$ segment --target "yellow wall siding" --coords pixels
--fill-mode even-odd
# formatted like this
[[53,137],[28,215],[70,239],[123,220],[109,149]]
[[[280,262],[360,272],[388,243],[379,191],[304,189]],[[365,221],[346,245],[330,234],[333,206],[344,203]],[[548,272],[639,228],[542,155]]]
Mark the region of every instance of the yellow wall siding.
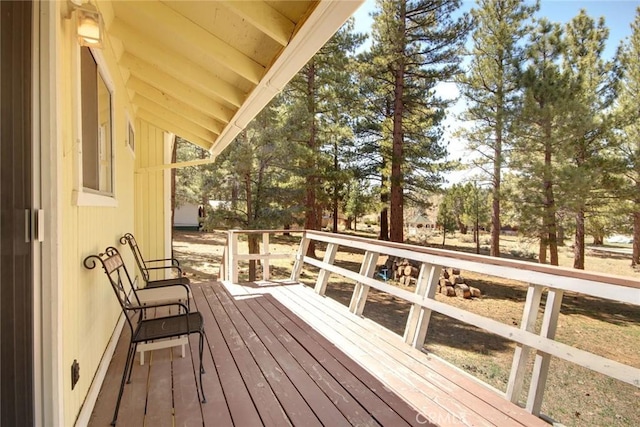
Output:
[[[118,207],[78,206],[74,201],[74,192],[79,160],[77,149],[79,134],[79,108],[77,99],[79,78],[76,59],[78,47],[75,35],[74,20],[65,18],[61,2],[58,32],[59,40],[58,84],[60,96],[58,100],[60,135],[63,154],[61,169],[63,186],[61,199],[62,234],[62,274],[63,300],[62,329],[63,333],[62,354],[63,359],[61,376],[63,380],[64,426],[72,426],[81,408],[121,311],[102,269],[86,270],[81,263],[87,255],[101,252],[108,246],[114,246],[120,249],[127,264],[132,268],[133,260],[128,249],[119,245],[118,240],[124,233],[134,229],[134,192],[133,185],[134,157],[125,144],[127,128],[126,112],[132,110],[126,89],[111,46],[107,37],[102,51],[113,86],[114,120],[113,146],[114,154],[114,189]],[[74,359],[80,363],[80,381],[71,391],[70,367]]]
[[[135,234],[143,256],[147,259],[158,259],[165,258],[166,243],[164,239],[165,221],[166,215],[170,215],[170,212],[165,212],[164,201],[164,186],[163,171],[146,172],[142,171],[135,174],[135,201],[136,205]],[[136,126],[138,139],[141,143],[136,146],[136,171],[152,166],[164,164],[164,131],[142,120],[136,120]],[[160,278],[159,272],[154,278]]]

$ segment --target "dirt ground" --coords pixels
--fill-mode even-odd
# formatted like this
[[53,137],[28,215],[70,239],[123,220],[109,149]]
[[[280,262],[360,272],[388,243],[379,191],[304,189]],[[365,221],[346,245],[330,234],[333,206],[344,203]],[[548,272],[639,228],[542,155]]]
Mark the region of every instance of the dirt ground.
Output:
[[[640,426],[640,389],[555,358],[551,364],[542,411],[553,419],[568,426]],[[556,340],[635,367],[640,368],[640,307],[575,294],[565,294],[563,301]],[[515,345],[509,341],[458,321],[436,314],[432,318],[424,348],[502,391],[506,390]],[[468,285],[480,288],[483,297],[471,299],[451,298],[438,294],[436,299],[472,312],[515,326],[520,324],[527,286],[519,282],[462,272]],[[217,279],[225,241],[225,233],[176,232],[174,236],[174,253],[180,260],[193,282]],[[399,334],[403,333],[410,305],[388,295],[372,290],[367,300],[364,315]],[[588,251],[586,266],[588,270],[628,275],[638,280],[640,275],[630,268],[629,258],[619,255]],[[354,284],[345,279],[332,276],[326,294],[345,305],[349,304]],[[514,237],[504,236],[501,243],[501,250],[505,255],[534,253],[537,248],[533,244]],[[299,236],[271,237],[271,253],[296,253]],[[363,253],[338,251],[336,264],[358,272]],[[447,249],[475,251],[475,245],[467,236],[447,237]],[[290,273],[292,261],[285,260],[272,263],[271,272],[273,278],[286,278]],[[420,239],[415,242],[426,246],[441,247],[442,236],[434,236]],[[572,260],[571,248],[563,247],[560,251],[560,265],[571,266]],[[318,273],[311,268],[303,271],[301,281],[312,286]],[[486,237],[481,236],[482,254],[488,251]],[[246,277],[247,266],[241,265],[241,280]],[[316,257],[323,257],[323,246],[316,249]],[[526,401],[526,385],[521,402]],[[529,364],[529,370],[533,364],[533,356]],[[408,290],[413,288],[396,284]]]

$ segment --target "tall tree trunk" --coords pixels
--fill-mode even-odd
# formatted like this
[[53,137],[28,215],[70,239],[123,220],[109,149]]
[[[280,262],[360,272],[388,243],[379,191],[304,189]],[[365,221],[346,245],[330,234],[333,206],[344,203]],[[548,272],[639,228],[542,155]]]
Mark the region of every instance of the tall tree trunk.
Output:
[[632,259],[631,266],[634,268],[638,268],[640,265],[640,208],[640,203],[636,202],[636,209],[633,214],[633,236],[632,255]]
[[[501,100],[498,106],[498,110],[496,118],[496,137],[494,149],[493,181],[492,198],[491,234],[490,256],[496,257],[500,257],[500,231],[501,227],[500,216],[500,198],[501,178],[502,156],[502,140],[503,124],[502,115],[503,109]],[[498,96],[502,99],[502,91],[499,91]]]
[[604,243],[604,238],[605,236],[599,233],[598,233],[593,236],[594,241],[593,244],[596,245],[602,246]]
[[542,233],[540,237],[539,244],[539,252],[538,257],[540,265],[541,264],[546,264],[547,258],[547,242],[544,233]]
[[576,223],[576,227],[574,243],[574,262],[573,267],[577,269],[585,269],[585,216],[584,209],[580,208],[576,214],[575,219]]
[[[251,183],[251,176],[247,173],[244,177],[244,181],[246,197],[246,220],[247,228],[251,229],[253,221],[253,197]],[[248,244],[249,254],[258,253],[257,248],[257,235],[249,234],[248,237]],[[249,281],[253,283],[256,279],[256,260],[249,260]]]
[[388,211],[389,196],[386,190],[386,176],[382,173],[381,180],[381,184],[380,201],[382,207],[380,213],[380,233],[378,237],[380,240],[389,241]]
[[234,176],[233,181],[231,187],[231,208],[233,212],[237,211],[238,199],[238,181]]
[[[173,258],[173,245],[172,243],[174,239],[174,220],[176,200],[176,175],[177,171],[174,167],[171,170],[171,248],[172,246],[171,253]],[[177,159],[177,137],[174,137],[173,140],[171,160],[172,163],[176,163]]]
[[[333,198],[332,202],[333,220],[332,232],[337,234],[338,230],[338,225],[339,195],[337,178],[334,178],[333,194]],[[337,138],[334,141],[334,154],[333,158],[334,162],[334,172],[337,176],[339,170],[338,147]]]
[[[248,234],[248,249],[250,254],[255,254],[259,253],[259,235],[255,234]],[[256,260],[249,260],[249,282],[255,282],[257,275],[257,265]]]
[[[208,205],[208,194],[204,190],[203,186],[201,197],[201,201],[200,201],[202,209],[199,209],[198,226],[198,231],[204,231],[205,226],[206,212],[206,208]],[[207,151],[201,150],[200,153],[200,158],[205,160]]]
[[565,229],[563,225],[563,221],[558,221],[557,226],[557,243],[559,247],[561,247],[565,246]]
[[391,186],[390,194],[391,198],[390,209],[391,218],[390,241],[403,243],[403,180],[402,165],[404,160],[403,147],[404,131],[403,133],[404,93],[405,63],[406,59],[405,52],[406,3],[401,0],[398,21],[397,48],[394,73],[395,73],[394,103],[393,120],[393,140],[391,174],[390,182]]
[[[315,64],[312,58],[307,65],[307,97],[308,101],[307,105],[308,113],[310,120],[309,137],[307,145],[312,155],[308,160],[308,174],[306,178],[305,223],[305,228],[309,230],[317,230],[320,228],[317,221],[316,202],[316,186],[317,182],[316,169],[316,135],[315,106]],[[311,240],[306,255],[315,257],[315,242]]]
[[557,232],[556,223],[556,207],[553,188],[552,165],[552,152],[551,141],[552,129],[550,121],[545,122],[545,139],[544,178],[544,203],[545,209],[543,222],[549,248],[550,260],[551,265],[557,266],[559,262],[558,257]]

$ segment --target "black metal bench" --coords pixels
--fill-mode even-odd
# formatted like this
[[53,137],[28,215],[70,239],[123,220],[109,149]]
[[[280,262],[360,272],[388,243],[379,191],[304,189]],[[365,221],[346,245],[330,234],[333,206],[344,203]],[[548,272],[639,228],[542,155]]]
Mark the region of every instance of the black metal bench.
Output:
[[[138,344],[152,341],[184,336],[194,333],[199,333],[199,357],[200,361],[199,378],[199,392],[204,404],[206,400],[203,389],[202,376],[204,370],[202,360],[205,334],[203,317],[198,311],[190,312],[188,306],[180,302],[151,303],[143,304],[134,285],[118,250],[113,247],[107,247],[104,253],[87,256],[84,260],[84,266],[89,269],[94,269],[99,261],[108,278],[130,328],[131,334],[129,348],[113,418],[111,425],[115,425],[124,388],[125,382],[130,383],[133,364]],[[151,308],[168,307],[178,307],[178,313],[171,315],[152,318],[146,318],[145,311]]]
[[[145,260],[134,236],[130,233],[127,233],[119,239],[121,244],[128,244],[134,256],[137,265],[145,283],[145,287],[151,287],[151,288],[177,284],[189,285],[190,281],[187,277],[183,276],[183,272],[177,259],[173,258]],[[155,280],[151,280],[151,271],[170,270],[178,275],[178,277],[166,279]],[[164,265],[156,265],[161,263]]]

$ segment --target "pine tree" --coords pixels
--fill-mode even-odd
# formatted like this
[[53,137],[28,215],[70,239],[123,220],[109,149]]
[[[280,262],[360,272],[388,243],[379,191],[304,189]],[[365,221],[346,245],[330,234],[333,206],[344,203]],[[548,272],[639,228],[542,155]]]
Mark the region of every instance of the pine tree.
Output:
[[444,246],[446,242],[446,236],[447,232],[454,231],[456,226],[456,219],[452,211],[452,200],[445,196],[440,204],[438,209],[437,220],[437,225],[442,228],[443,236],[442,245]]
[[[417,1],[403,0],[378,0],[378,11],[374,13],[373,38],[372,78],[381,84],[380,90],[385,101],[392,101],[387,105],[390,115],[385,117],[392,125],[389,173],[390,185],[390,241],[403,242],[404,189],[407,182],[407,169],[416,170],[407,158],[410,152],[432,160],[423,163],[431,166],[439,160],[443,159],[446,152],[441,145],[437,126],[444,116],[443,111],[447,103],[435,96],[433,90],[437,82],[449,80],[458,72],[459,54],[468,30],[468,20],[465,13],[455,20],[452,16],[460,6],[460,0]],[[410,150],[411,145],[420,146],[419,149]],[[422,178],[434,178],[425,173]]]
[[624,72],[620,89],[618,109],[624,124],[621,137],[622,159],[626,164],[626,197],[632,204],[631,211],[633,219],[633,232],[632,267],[638,268],[640,264],[640,109],[637,104],[640,97],[640,8],[637,8],[635,21],[631,24],[632,34],[630,38],[622,47],[622,63]]
[[564,55],[564,67],[569,76],[571,88],[570,97],[570,109],[565,120],[571,124],[571,136],[566,147],[566,161],[562,170],[562,199],[575,217],[574,256],[574,268],[584,269],[585,249],[586,218],[591,214],[595,214],[606,199],[608,135],[610,128],[610,107],[614,100],[615,74],[615,64],[611,61],[604,61],[603,54],[609,32],[602,17],[596,22],[586,14],[584,9],[566,25],[566,51]]
[[546,260],[546,252],[548,247],[551,265],[558,265],[557,214],[556,188],[558,183],[558,161],[562,151],[568,137],[568,125],[565,118],[567,111],[567,101],[569,93],[569,79],[560,67],[559,62],[565,49],[560,25],[541,18],[531,35],[530,42],[526,49],[526,67],[519,80],[523,90],[523,97],[519,108],[514,148],[510,166],[520,172],[518,177],[523,204],[518,205],[519,209],[529,209],[540,213],[541,217],[539,232],[540,243],[539,260],[543,264]]
[[[299,173],[305,178],[305,229],[320,229],[322,222],[322,213],[325,207],[329,206],[335,195],[328,194],[324,185],[326,181],[334,180],[339,176],[330,170],[335,169],[335,162],[330,152],[331,148],[323,150],[326,146],[333,147],[335,140],[334,131],[337,125],[343,130],[346,126],[344,115],[352,99],[351,68],[349,64],[353,60],[355,49],[362,41],[362,36],[353,33],[353,21],[348,21],[303,68],[285,89],[286,102],[288,107],[288,127],[291,137],[291,143],[303,146],[297,151],[303,155],[298,159]],[[315,245],[311,244],[308,251],[309,255],[315,255]]]
[[389,241],[389,178],[391,159],[391,138],[393,127],[390,118],[392,114],[393,93],[386,89],[389,84],[388,74],[381,70],[380,58],[384,58],[380,44],[373,44],[369,50],[360,54],[358,58],[358,87],[357,120],[355,124],[356,143],[354,149],[358,156],[357,167],[357,175],[372,182],[377,183],[379,203],[379,239]]
[[517,66],[522,61],[524,52],[519,43],[526,33],[526,22],[539,6],[526,5],[521,0],[478,0],[478,6],[471,11],[475,26],[472,36],[473,42],[472,58],[468,73],[459,79],[461,92],[467,101],[467,109],[461,118],[472,123],[471,128],[461,130],[461,136],[469,142],[469,148],[478,151],[480,155],[475,163],[486,172],[492,185],[491,241],[490,256],[500,257],[499,243],[501,223],[500,218],[501,184],[501,171],[505,164],[504,157],[509,145],[509,131],[513,118],[513,104],[519,88],[517,81]]

